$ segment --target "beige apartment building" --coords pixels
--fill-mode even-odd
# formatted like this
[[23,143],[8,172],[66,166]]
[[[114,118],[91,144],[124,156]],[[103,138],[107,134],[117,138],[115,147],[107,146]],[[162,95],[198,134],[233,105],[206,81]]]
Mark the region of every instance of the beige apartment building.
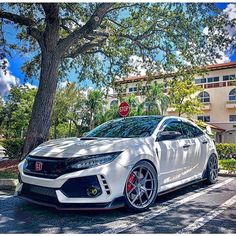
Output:
[[[230,63],[217,64],[208,66],[208,72],[203,76],[195,76],[195,83],[202,87],[204,90],[197,94],[204,105],[202,109],[203,113],[195,116],[194,119],[202,120],[211,126],[211,127],[215,132],[215,137],[217,142],[232,143],[236,143],[236,62],[228,62]],[[137,76],[135,77],[130,77],[123,80],[117,81],[122,87],[123,92],[123,96],[127,95],[130,93],[135,93],[140,102],[144,102],[145,96],[138,92],[138,87],[141,81],[145,89],[145,85],[147,81],[147,76]],[[109,94],[109,102],[110,106],[113,103],[118,102],[117,94],[114,89],[113,92]],[[167,115],[176,115],[174,108],[167,108]],[[163,77],[157,75],[154,81],[161,83],[163,81]]]

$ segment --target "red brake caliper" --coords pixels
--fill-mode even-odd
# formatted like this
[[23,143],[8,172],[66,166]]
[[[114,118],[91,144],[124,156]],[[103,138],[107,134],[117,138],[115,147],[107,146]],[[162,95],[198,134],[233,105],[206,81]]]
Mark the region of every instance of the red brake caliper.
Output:
[[133,189],[133,185],[130,183],[134,183],[136,178],[135,179],[135,174],[133,173],[131,173],[128,179],[127,190],[127,192],[129,192]]

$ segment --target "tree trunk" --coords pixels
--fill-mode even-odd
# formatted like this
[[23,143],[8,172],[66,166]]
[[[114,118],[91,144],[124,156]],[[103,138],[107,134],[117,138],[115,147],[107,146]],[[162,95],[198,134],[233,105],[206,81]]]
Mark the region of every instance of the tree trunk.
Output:
[[57,124],[55,119],[54,128],[54,139],[58,138],[57,137]]
[[71,137],[71,133],[72,125],[71,127],[72,124],[70,119],[69,122],[69,126],[68,137]]
[[89,128],[91,131],[94,127],[93,121],[94,119],[93,113],[91,110],[90,115],[90,121]]
[[47,140],[50,127],[51,117],[54,98],[56,92],[57,84],[57,75],[59,67],[60,60],[58,56],[56,56],[53,52],[47,51],[42,53],[42,57],[40,77],[40,81],[38,89],[33,106],[32,113],[29,125],[24,147],[23,152],[23,157],[25,156],[33,149],[43,142]]

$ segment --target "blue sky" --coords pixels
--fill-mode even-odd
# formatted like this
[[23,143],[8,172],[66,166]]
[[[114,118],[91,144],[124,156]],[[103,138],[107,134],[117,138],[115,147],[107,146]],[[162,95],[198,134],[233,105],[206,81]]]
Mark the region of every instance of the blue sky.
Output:
[[[12,57],[7,57],[7,58],[9,62],[8,74],[10,78],[5,78],[7,75],[4,77],[3,72],[2,74],[0,70],[0,94],[2,90],[2,88],[1,83],[5,81],[2,80],[9,80],[5,83],[12,83],[9,81],[12,79],[17,77],[20,82],[21,83],[25,83],[24,79],[25,77],[22,71],[21,70],[22,65],[29,59],[29,55],[20,55],[18,52],[12,51]],[[9,25],[5,30],[4,28],[4,32],[6,32],[6,39],[11,41],[15,40],[14,36],[16,31],[16,29]],[[217,7],[223,10],[226,9],[226,11],[229,7],[229,3],[216,3]],[[71,71],[68,77],[69,79],[70,77],[70,81],[76,81],[76,80],[78,76],[74,71]],[[235,7],[234,9],[229,11],[229,15],[230,14],[236,18],[236,5],[234,2]],[[236,61],[236,52],[228,58],[231,61]],[[38,81],[34,79],[33,81],[28,81],[37,87]],[[92,84],[88,81],[82,83],[85,86],[91,86]]]

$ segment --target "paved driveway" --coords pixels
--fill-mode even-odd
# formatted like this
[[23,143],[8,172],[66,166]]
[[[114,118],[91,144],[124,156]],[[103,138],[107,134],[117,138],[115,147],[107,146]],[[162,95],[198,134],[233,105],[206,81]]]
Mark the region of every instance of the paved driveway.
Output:
[[146,212],[138,214],[131,214],[122,209],[110,211],[70,212],[62,212],[47,208],[33,205],[27,203],[14,197],[8,193],[0,192],[0,233],[131,233],[227,233],[236,233],[236,178],[220,177],[218,182],[214,185],[209,186],[199,183],[177,191],[168,194],[157,199],[155,206]]

